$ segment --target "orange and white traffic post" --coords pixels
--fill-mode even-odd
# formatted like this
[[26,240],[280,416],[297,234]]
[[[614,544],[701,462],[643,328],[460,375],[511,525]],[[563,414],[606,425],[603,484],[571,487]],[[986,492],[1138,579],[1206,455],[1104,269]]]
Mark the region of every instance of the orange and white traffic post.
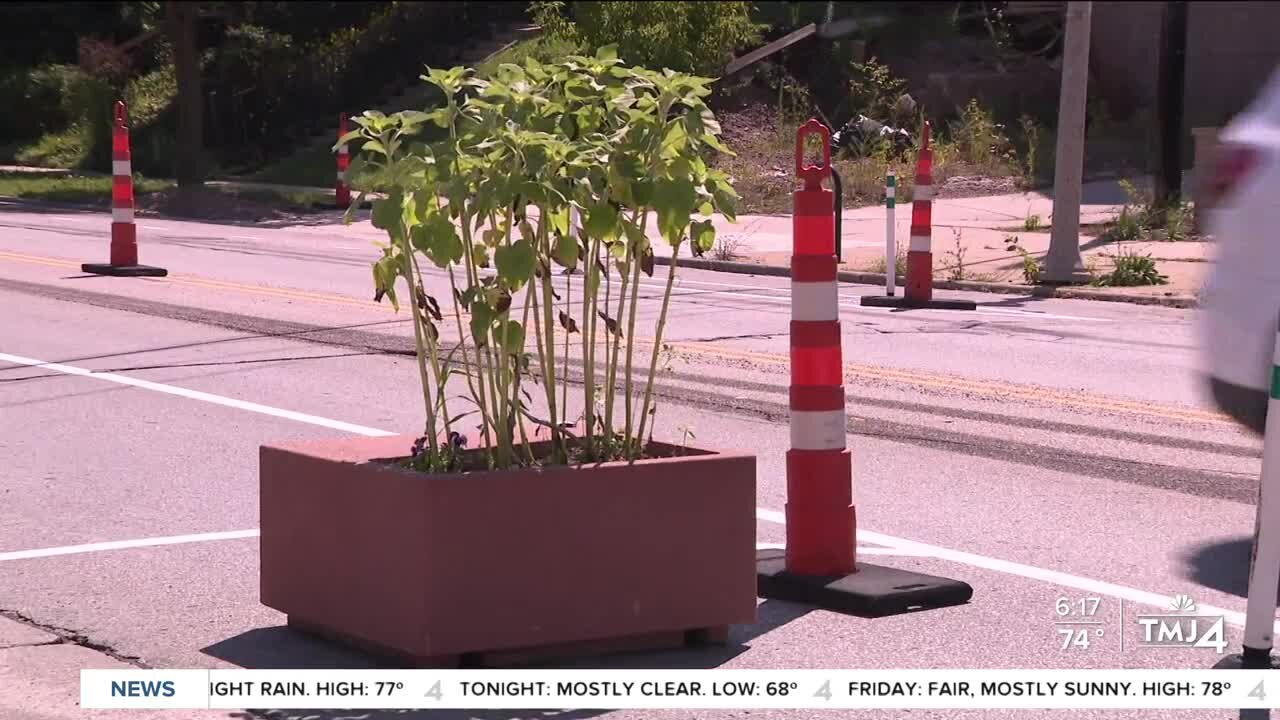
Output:
[[112,143],[112,215],[109,263],[86,263],[81,266],[83,272],[119,276],[146,276],[159,277],[168,275],[166,269],[138,264],[137,234],[134,216],[135,204],[129,137],[124,103],[118,100],[115,107]]
[[[793,255],[791,260],[790,387],[790,448],[786,454],[785,550],[761,550],[757,557],[758,593],[763,597],[816,604],[824,608],[876,615],[904,612],[913,607],[939,606],[967,602],[973,591],[966,583],[857,562],[856,508],[853,498],[852,456],[847,444],[846,401],[844,386],[833,192],[821,183],[832,175],[829,128],[812,118],[798,129],[796,144],[796,172],[805,185],[793,194]],[[804,155],[806,136],[817,135],[823,144],[823,164],[806,165]]]
[[[350,205],[350,187],[347,183],[345,176],[350,164],[348,144],[342,141],[338,146],[337,153],[337,171],[335,191],[336,204],[340,209],[347,209]],[[348,120],[346,112],[340,114],[338,134],[339,141],[348,133]]]

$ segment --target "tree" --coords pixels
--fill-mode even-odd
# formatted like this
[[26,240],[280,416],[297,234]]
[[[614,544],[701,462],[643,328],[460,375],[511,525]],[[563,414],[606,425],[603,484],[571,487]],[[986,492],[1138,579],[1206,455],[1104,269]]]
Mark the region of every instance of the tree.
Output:
[[202,126],[203,112],[200,57],[197,32],[197,20],[200,14],[199,3],[170,0],[166,3],[167,31],[173,47],[177,88],[178,127],[177,131],[175,176],[180,189],[199,187],[203,182],[203,170],[201,166],[203,130]]

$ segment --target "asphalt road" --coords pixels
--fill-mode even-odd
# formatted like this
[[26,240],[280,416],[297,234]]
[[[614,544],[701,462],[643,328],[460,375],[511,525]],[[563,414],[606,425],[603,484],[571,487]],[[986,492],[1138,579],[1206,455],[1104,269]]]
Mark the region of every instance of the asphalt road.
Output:
[[[117,658],[148,667],[357,667],[372,660],[295,634],[257,600],[257,446],[282,437],[340,435],[336,422],[410,433],[421,423],[405,317],[372,302],[368,267],[377,233],[367,226],[245,227],[141,219],[141,262],[167,267],[168,279],[83,277],[78,264],[107,258],[106,216],[0,203],[0,568],[0,612]],[[858,306],[857,296],[882,289],[842,285],[848,426],[864,560],[965,580],[976,590],[970,605],[871,621],[768,601],[756,626],[736,628],[730,648],[591,660],[600,667],[1210,667],[1213,651],[1141,648],[1134,612],[1159,612],[1169,596],[1182,593],[1227,613],[1232,647],[1238,647],[1261,445],[1212,412],[1197,381],[1191,311],[1122,304],[980,295],[978,312],[879,310]],[[787,412],[787,279],[682,271],[667,334],[676,355],[660,390],[660,438],[692,429],[700,446],[756,453],[759,465],[759,543],[782,543]],[[1106,633],[1088,650],[1062,650],[1052,607],[1059,598],[1100,597]],[[651,327],[665,268],[658,267],[636,326]],[[1176,717],[1179,713],[1080,712],[1071,717]],[[535,717],[542,713],[421,713],[425,717]],[[374,713],[279,713],[272,717],[381,717]],[[615,717],[694,717],[691,713],[614,712]],[[222,533],[177,544],[155,544],[154,538]],[[954,712],[927,717],[1003,717],[996,711]],[[739,712],[754,717],[802,717],[803,713]],[[121,541],[127,547],[75,547]]]

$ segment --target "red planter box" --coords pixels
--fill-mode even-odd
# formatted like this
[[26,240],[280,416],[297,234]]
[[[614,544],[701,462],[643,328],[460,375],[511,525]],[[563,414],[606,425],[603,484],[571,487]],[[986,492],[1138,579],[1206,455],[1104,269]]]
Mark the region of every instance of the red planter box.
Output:
[[410,471],[382,461],[408,456],[414,436],[330,439],[263,446],[260,453],[261,551],[261,602],[288,615],[290,624],[421,664],[449,664],[463,656],[671,635],[756,622],[756,464],[754,456],[722,454],[689,449],[681,457],[572,467],[434,475]]

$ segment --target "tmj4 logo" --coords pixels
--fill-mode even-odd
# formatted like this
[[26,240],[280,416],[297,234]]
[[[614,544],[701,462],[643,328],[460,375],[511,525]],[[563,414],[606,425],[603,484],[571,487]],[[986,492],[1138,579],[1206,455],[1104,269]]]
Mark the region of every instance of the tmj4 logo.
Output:
[[1225,620],[1222,616],[1213,617],[1198,614],[1195,602],[1186,595],[1177,595],[1171,603],[1171,613],[1162,614],[1138,615],[1136,620],[1142,629],[1141,645],[1153,647],[1213,648],[1219,655],[1224,652],[1227,644],[1225,637]]

